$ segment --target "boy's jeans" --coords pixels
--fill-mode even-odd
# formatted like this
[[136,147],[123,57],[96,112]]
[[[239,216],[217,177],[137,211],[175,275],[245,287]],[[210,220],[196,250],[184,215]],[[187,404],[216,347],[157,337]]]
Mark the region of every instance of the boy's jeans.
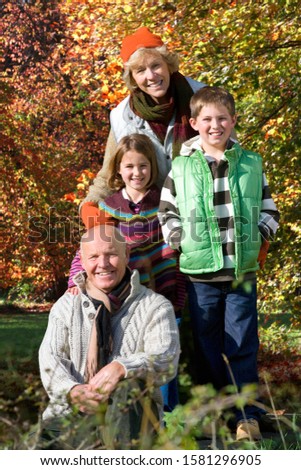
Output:
[[[258,383],[257,360],[257,354],[259,345],[256,300],[256,281],[241,284],[236,288],[232,288],[232,282],[188,282],[188,290],[189,308],[196,354],[195,360],[199,384],[212,383],[217,390],[234,383],[231,374],[233,374],[235,383],[239,390],[245,384]],[[247,418],[258,418],[259,409],[254,406],[246,406],[244,410]],[[237,421],[245,417],[241,411],[237,410],[235,414]],[[229,366],[224,361],[222,353],[228,358]]]
[[[162,394],[164,407],[164,411],[168,412],[172,412],[175,407],[179,404],[179,399],[178,380],[178,376],[177,376],[168,383],[161,386],[160,389]],[[176,318],[177,324],[179,328],[181,323],[181,318]]]

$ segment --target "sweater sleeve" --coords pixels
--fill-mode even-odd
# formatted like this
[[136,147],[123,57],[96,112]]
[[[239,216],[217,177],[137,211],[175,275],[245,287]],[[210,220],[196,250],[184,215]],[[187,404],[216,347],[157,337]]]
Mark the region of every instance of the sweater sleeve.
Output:
[[136,352],[131,355],[122,355],[113,358],[124,366],[127,372],[127,377],[135,377],[146,381],[150,380],[155,386],[160,386],[169,381],[176,376],[180,351],[179,332],[175,317],[174,310],[171,303],[161,296],[157,296],[157,300],[152,299],[147,309],[149,321],[144,318],[141,319],[141,326],[144,331],[141,352]]
[[181,218],[178,209],[176,198],[176,192],[174,183],[172,175],[172,171],[170,171],[166,179],[162,188],[158,213],[158,218],[160,223],[162,227],[162,231],[165,242],[169,244],[172,249],[180,250],[181,237],[182,231],[182,227]]
[[[108,166],[115,153],[117,145],[114,135],[112,130],[110,130],[106,146],[103,165],[101,169],[96,176],[92,184],[89,188],[88,193],[82,204],[85,202],[93,202],[98,204],[99,201],[103,200],[112,193],[107,186]],[[81,211],[81,205],[80,208]]]
[[83,268],[80,257],[79,251],[78,249],[72,261],[70,270],[69,275],[68,284],[68,288],[74,287],[75,285],[73,278],[77,273],[83,270]]
[[273,239],[276,233],[277,229],[279,225],[279,213],[273,200],[271,195],[266,176],[263,173],[263,181],[262,188],[263,186],[262,197],[262,206],[259,218],[259,229],[264,240],[268,240]]
[[39,350],[39,356],[40,374],[43,385],[51,401],[63,403],[67,401],[66,395],[76,384],[83,383],[83,379],[79,373],[75,371],[74,365],[70,358],[70,326],[67,319],[71,318],[77,296],[66,294],[55,303],[50,312],[47,328]]

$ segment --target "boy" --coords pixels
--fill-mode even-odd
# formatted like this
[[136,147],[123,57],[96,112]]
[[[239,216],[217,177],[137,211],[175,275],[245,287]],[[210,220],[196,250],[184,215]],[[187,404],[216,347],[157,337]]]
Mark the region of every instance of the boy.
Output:
[[[230,137],[236,122],[235,103],[231,94],[221,88],[206,86],[195,93],[190,102],[191,113],[190,124],[200,134],[183,144],[182,155],[172,161],[172,169],[166,179],[162,190],[158,216],[162,227],[164,237],[171,247],[180,251],[180,270],[188,276],[188,298],[200,383],[212,383],[217,390],[234,382],[239,391],[244,384],[259,383],[257,370],[258,334],[256,300],[256,270],[263,267],[270,239],[274,236],[278,226],[279,214],[272,199],[262,167],[262,158],[258,154],[244,149]],[[261,440],[259,424],[261,410],[254,405],[246,405],[243,410],[235,409],[236,439]],[[223,357],[227,357],[229,364],[228,368]]]

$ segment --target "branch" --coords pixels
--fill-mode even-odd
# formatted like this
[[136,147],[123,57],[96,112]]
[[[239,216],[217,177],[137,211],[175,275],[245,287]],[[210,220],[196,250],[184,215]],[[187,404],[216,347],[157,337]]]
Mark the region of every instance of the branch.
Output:
[[[261,128],[271,119],[276,117],[282,109],[286,107],[288,103],[288,100],[285,100],[282,104],[275,109],[267,116],[266,116],[259,121],[254,127],[252,131],[247,134],[242,141],[242,146],[247,140],[248,142],[249,138],[253,136],[259,128]],[[293,99],[298,96],[296,92],[295,94],[293,94],[291,98]]]

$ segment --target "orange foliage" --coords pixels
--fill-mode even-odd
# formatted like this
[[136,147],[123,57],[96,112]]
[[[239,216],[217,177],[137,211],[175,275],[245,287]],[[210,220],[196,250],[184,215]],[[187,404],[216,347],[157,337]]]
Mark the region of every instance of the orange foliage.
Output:
[[[198,2],[179,0],[172,2],[117,0],[74,0],[21,2],[7,1],[1,4],[0,47],[0,135],[1,143],[0,150],[5,162],[2,171],[4,188],[1,206],[7,226],[3,237],[5,273],[2,279],[2,287],[10,287],[25,279],[42,289],[53,285],[58,295],[58,286],[65,286],[71,260],[77,245],[81,226],[78,214],[78,205],[101,165],[109,129],[109,112],[129,93],[123,81],[123,65],[119,55],[122,38],[143,24],[161,36],[166,44],[181,54],[180,71],[196,79],[229,87],[236,97],[242,123],[239,137],[257,151],[262,149],[272,174],[272,190],[276,192],[283,212],[291,210],[283,237],[295,246],[291,233],[297,233],[297,216],[291,204],[296,203],[298,195],[295,180],[298,180],[297,157],[294,153],[299,131],[296,117],[298,108],[298,62],[296,52],[298,45],[295,1],[290,2],[290,13],[277,2],[225,2],[221,0]],[[290,172],[292,184],[286,184],[285,179]],[[276,265],[272,277],[277,277],[279,270]],[[296,297],[292,288],[291,297]]]

